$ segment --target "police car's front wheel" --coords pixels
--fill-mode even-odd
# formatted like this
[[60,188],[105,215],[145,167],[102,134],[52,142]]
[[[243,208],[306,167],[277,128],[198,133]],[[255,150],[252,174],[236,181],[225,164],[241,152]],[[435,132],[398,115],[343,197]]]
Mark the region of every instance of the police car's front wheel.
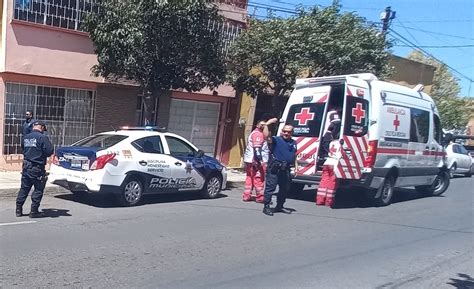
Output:
[[143,193],[143,187],[142,183],[138,178],[134,177],[131,177],[127,179],[122,188],[122,192],[117,196],[119,201],[121,205],[126,206],[133,206],[139,204],[139,203],[142,199]]
[[220,191],[222,186],[222,182],[220,178],[216,175],[212,175],[206,182],[201,192],[201,193],[203,197],[211,199],[217,197]]

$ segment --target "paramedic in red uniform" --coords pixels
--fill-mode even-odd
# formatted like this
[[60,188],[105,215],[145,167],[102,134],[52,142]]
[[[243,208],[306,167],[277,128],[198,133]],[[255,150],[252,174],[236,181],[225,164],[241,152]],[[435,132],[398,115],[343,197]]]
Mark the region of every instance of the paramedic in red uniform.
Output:
[[[335,204],[335,195],[337,188],[337,179],[334,173],[334,165],[332,165],[331,160],[323,166],[321,181],[318,187],[316,197],[316,205],[325,205],[332,208]],[[329,153],[329,147],[331,142],[339,138],[340,129],[341,125],[340,112],[335,109],[329,111],[327,117],[327,124],[329,121],[329,125],[323,137],[322,146],[322,153],[323,159],[321,160],[324,164]]]
[[269,156],[269,152],[268,145],[266,141],[269,134],[269,131],[267,126],[278,121],[275,117],[267,121],[262,120],[257,122],[257,126],[249,135],[246,149],[244,155],[244,159],[246,171],[246,176],[245,187],[242,198],[245,203],[251,200],[252,190],[255,189],[256,195],[256,202],[263,203],[264,198],[263,193],[267,163]]

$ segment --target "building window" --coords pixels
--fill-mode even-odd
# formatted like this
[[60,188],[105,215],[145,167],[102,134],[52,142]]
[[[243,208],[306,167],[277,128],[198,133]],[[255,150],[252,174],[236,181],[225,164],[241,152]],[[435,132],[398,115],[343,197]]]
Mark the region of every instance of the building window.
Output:
[[6,82],[4,139],[3,154],[22,154],[21,146],[22,124],[25,119],[25,113],[28,109],[33,112],[33,118],[40,120],[45,121],[48,129],[47,133],[53,145],[58,146],[71,144],[93,133],[93,129],[95,112],[95,102],[96,92],[91,90],[83,90],[15,83]]
[[84,16],[92,12],[97,14],[98,10],[98,0],[15,0],[14,19],[40,24],[74,30],[83,31],[83,24]]

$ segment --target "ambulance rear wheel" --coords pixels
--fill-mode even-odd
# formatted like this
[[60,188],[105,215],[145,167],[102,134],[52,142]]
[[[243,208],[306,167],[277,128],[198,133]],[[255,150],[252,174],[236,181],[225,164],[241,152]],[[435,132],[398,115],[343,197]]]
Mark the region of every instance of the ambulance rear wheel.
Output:
[[301,194],[302,193],[305,186],[305,184],[297,183],[292,183],[290,187],[290,194],[297,195]]
[[418,192],[423,194],[427,196],[439,196],[441,195],[448,189],[450,181],[450,174],[446,171],[444,171],[439,173],[437,177],[435,179],[432,185],[428,186],[416,186],[415,188]]
[[393,176],[387,176],[382,186],[376,191],[375,205],[379,207],[384,206],[386,206],[390,204],[393,196],[395,180]]

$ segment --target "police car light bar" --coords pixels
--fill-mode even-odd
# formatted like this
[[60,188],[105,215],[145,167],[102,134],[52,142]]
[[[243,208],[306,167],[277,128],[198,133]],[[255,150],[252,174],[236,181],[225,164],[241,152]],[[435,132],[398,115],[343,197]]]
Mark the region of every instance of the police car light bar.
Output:
[[167,132],[167,131],[166,127],[148,126],[123,126],[119,128],[122,130],[141,130],[152,131],[163,132]]

